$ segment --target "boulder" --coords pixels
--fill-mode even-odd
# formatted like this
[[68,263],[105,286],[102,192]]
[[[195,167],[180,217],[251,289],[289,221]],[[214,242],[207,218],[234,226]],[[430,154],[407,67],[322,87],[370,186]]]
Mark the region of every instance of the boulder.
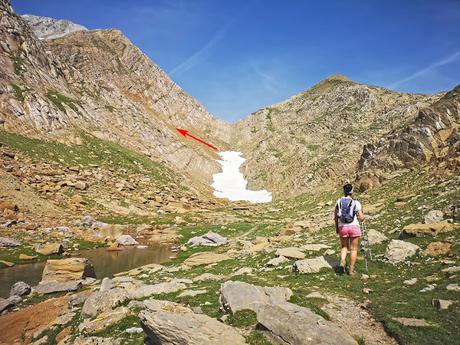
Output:
[[436,256],[445,255],[449,253],[451,248],[451,243],[447,242],[433,242],[428,245],[426,249],[424,250],[423,255],[428,256]]
[[420,248],[416,245],[409,242],[398,240],[392,240],[386,249],[385,253],[385,257],[390,263],[394,264],[402,262],[406,260],[406,258],[410,257],[416,254],[416,253]]
[[81,280],[67,281],[51,281],[43,281],[38,284],[34,289],[37,293],[41,294],[45,294],[58,292],[75,291],[81,288],[82,286]]
[[15,304],[9,299],[0,298],[0,313],[1,313],[6,310],[12,308]]
[[192,255],[182,263],[186,266],[193,267],[195,266],[206,265],[222,261],[230,259],[230,257],[226,254],[222,254],[210,252],[199,252],[201,253],[196,253]]
[[455,303],[455,301],[449,300],[437,299],[433,299],[432,302],[433,307],[437,309],[438,310],[446,310],[450,307],[449,306]]
[[425,224],[431,224],[435,223],[442,222],[444,218],[444,213],[440,210],[431,210],[425,215],[424,220]]
[[305,254],[302,252],[300,248],[292,247],[288,247],[286,248],[281,248],[277,250],[276,249],[275,255],[279,256],[283,256],[287,258],[294,259],[303,259],[305,258]]
[[358,345],[357,341],[345,331],[330,321],[328,321],[306,308],[290,303],[286,303],[274,305],[268,304],[261,306],[257,312],[257,321],[267,330],[265,334],[274,340],[281,339],[283,344],[310,345],[324,344],[333,345]]
[[450,284],[446,286],[446,289],[449,291],[453,291],[460,292],[460,285],[458,284],[452,283],[454,284]]
[[56,281],[60,282],[80,280],[89,277],[96,278],[95,274],[94,269],[91,263],[88,259],[84,258],[69,258],[65,259],[59,259],[53,260],[51,259],[47,260],[42,276],[42,282],[47,281]]
[[21,243],[18,241],[11,238],[4,237],[0,237],[0,248],[11,247],[16,247],[21,246]]
[[279,256],[270,260],[266,263],[266,266],[272,266],[276,267],[283,264],[284,263],[289,262],[290,260],[283,256]]
[[424,327],[431,326],[423,319],[410,318],[398,317],[394,317],[391,319],[400,323],[405,326],[414,327]]
[[148,297],[154,295],[172,293],[186,288],[186,285],[178,280],[175,279],[169,282],[165,282],[151,285],[147,284],[137,285],[131,288],[126,288],[130,298],[137,299]]
[[130,246],[139,244],[132,236],[128,235],[121,235],[117,237],[116,240],[120,245],[126,246]]
[[89,318],[94,317],[103,312],[109,311],[118,306],[129,298],[129,295],[127,291],[121,288],[116,288],[106,291],[97,291],[93,292],[90,296],[86,298],[82,308],[81,314],[83,318]]
[[191,238],[187,243],[193,246],[203,245],[204,246],[218,246],[223,245],[227,243],[227,238],[224,237],[216,233],[212,232],[208,232],[208,233],[204,235]]
[[296,261],[293,266],[293,270],[294,272],[303,273],[315,273],[319,272],[322,268],[326,268],[331,269],[333,268],[330,263],[326,260],[324,256],[314,258],[301,260]]
[[237,281],[228,281],[220,285],[220,299],[219,301],[222,308],[232,313],[242,310],[247,309],[255,311],[262,305],[267,304],[275,304],[282,303],[290,299],[292,295],[292,291],[288,288],[282,287],[265,287],[257,286],[243,282]]
[[148,344],[166,344],[209,345],[213,345],[217,344],[224,345],[241,345],[246,344],[244,337],[231,327],[208,316],[203,314],[185,313],[177,313],[161,311],[152,312],[150,311],[142,311],[139,315],[141,321],[141,325],[146,335]]
[[457,225],[449,223],[447,221],[438,222],[427,224],[411,224],[404,227],[400,235],[400,238],[403,239],[411,237],[430,236],[436,236],[440,232],[445,232],[455,230]]
[[43,255],[62,254],[64,250],[62,244],[58,243],[54,243],[45,245],[40,245],[34,250],[37,252]]
[[19,259],[22,260],[33,260],[37,258],[37,256],[31,256],[26,254],[20,253],[19,255]]
[[383,233],[373,229],[369,229],[367,233],[367,237],[368,239],[369,245],[374,245],[382,242],[388,239],[387,238]]
[[123,319],[128,315],[130,311],[127,307],[120,307],[113,310],[100,313],[96,318],[90,320],[86,319],[78,326],[79,333],[83,333],[90,334],[100,331],[109,326]]
[[20,281],[19,281],[15,283],[10,290],[10,296],[19,296],[21,297],[30,294],[31,290],[31,286],[24,282]]

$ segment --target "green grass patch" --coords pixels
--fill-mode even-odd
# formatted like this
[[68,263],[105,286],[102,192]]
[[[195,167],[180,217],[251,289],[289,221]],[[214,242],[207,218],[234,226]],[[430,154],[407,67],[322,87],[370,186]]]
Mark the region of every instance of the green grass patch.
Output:
[[241,310],[231,315],[226,319],[226,323],[232,326],[237,327],[248,327],[257,324],[257,315],[254,311],[250,310]]
[[15,94],[16,99],[20,101],[24,101],[25,97],[24,94],[26,90],[25,89],[23,90],[22,88],[15,84],[12,84],[13,89]]
[[66,113],[67,113],[65,105],[66,106],[67,106],[77,113],[79,113],[78,104],[79,106],[79,101],[76,100],[59,93],[57,91],[53,90],[48,90],[46,94],[46,97],[60,110]]

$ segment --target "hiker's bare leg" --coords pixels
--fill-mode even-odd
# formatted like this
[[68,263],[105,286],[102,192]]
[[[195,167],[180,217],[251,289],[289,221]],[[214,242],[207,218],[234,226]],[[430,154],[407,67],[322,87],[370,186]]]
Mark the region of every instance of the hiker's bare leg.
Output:
[[349,243],[348,238],[345,238],[341,237],[340,240],[340,247],[341,247],[340,251],[341,257],[341,261],[340,265],[344,267],[346,266],[346,258],[348,253],[348,249]]
[[359,237],[353,237],[355,238],[350,238],[350,273],[353,273],[354,271],[355,266],[357,258],[357,256],[359,245]]

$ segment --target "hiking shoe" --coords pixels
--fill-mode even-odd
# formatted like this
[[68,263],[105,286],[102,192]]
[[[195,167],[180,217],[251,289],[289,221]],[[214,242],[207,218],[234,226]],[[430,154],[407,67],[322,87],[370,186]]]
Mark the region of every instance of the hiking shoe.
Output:
[[345,274],[346,270],[344,266],[339,265],[337,268],[337,273],[340,274]]

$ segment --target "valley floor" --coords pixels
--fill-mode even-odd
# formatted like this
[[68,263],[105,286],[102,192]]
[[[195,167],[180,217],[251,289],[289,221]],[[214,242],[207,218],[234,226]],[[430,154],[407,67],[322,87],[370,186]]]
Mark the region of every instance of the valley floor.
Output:
[[[21,254],[36,257],[31,261],[46,260],[51,256],[35,253],[34,244],[64,242],[67,253],[79,248],[113,245],[113,238],[122,231],[145,243],[157,240],[171,243],[179,250],[174,258],[161,265],[149,265],[117,275],[114,279],[89,280],[77,291],[25,295],[0,316],[0,343],[69,344],[143,344],[146,335],[156,334],[164,343],[209,343],[213,336],[225,335],[233,344],[309,344],[308,335],[321,338],[336,330],[332,344],[455,344],[460,336],[459,274],[460,258],[458,217],[460,176],[433,177],[428,170],[402,172],[375,189],[356,196],[362,203],[367,217],[367,229],[372,235],[372,259],[366,273],[363,252],[358,259],[357,276],[338,275],[334,269],[338,256],[338,239],[332,222],[333,206],[340,193],[336,190],[298,197],[289,201],[277,201],[269,205],[221,204],[195,201],[185,192],[182,200],[162,201],[169,195],[159,193],[142,201],[142,188],[120,188],[124,201],[117,210],[136,210],[125,214],[101,207],[101,196],[96,192],[112,184],[110,178],[97,187],[92,175],[83,175],[93,162],[80,164],[80,172],[73,172],[78,176],[86,176],[87,189],[62,186],[64,199],[56,198],[61,192],[51,189],[40,193],[41,183],[24,184],[25,177],[12,174],[21,160],[31,155],[11,138],[1,152],[16,152],[16,159],[3,155],[0,199],[5,199],[0,237],[21,241],[21,246],[0,249],[0,259],[4,265],[29,262]],[[442,210],[442,219],[436,219],[439,229],[434,236],[418,231],[407,233],[407,225],[424,223],[425,216],[432,210]],[[406,248],[397,253],[404,258],[397,263],[390,263],[394,258],[387,247],[403,233],[407,235],[403,241],[419,247],[413,254]],[[96,238],[80,219],[89,213],[111,229],[102,237]],[[204,240],[195,238],[211,232],[225,238],[219,246],[191,245]],[[70,235],[66,238],[53,229],[60,226],[68,226]],[[264,308],[252,304],[259,298],[272,298]],[[270,306],[278,306],[279,325],[275,321]],[[70,200],[79,194],[84,202],[74,205]],[[185,320],[195,327],[195,333],[188,334]],[[17,200],[18,210],[5,207]],[[36,158],[37,171],[44,158]],[[264,287],[284,287],[276,292]],[[251,296],[252,300],[240,300],[241,296]],[[140,176],[144,172],[132,171],[133,176]],[[22,203],[15,193],[27,199]],[[295,319],[305,323],[286,322]],[[34,174],[27,176],[29,183]]]

